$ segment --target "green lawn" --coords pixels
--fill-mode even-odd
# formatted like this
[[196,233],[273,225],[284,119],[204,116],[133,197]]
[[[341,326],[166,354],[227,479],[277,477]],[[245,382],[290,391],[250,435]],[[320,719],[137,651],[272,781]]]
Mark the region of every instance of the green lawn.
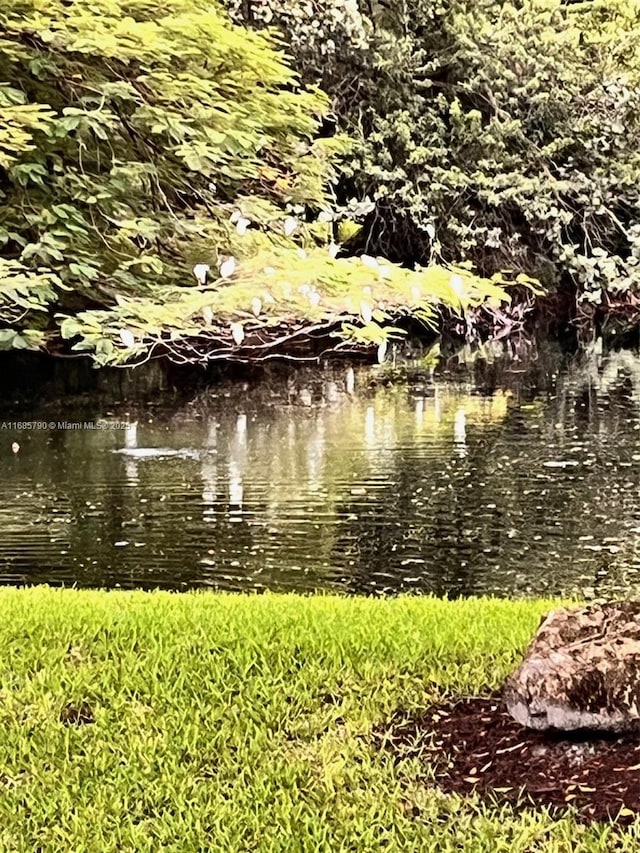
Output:
[[[551,602],[476,600],[449,602],[423,598],[373,599],[358,598],[106,592],[0,589],[0,738],[0,850],[5,851],[181,851],[404,851],[475,851],[521,853],[537,851],[638,850],[640,831],[578,826],[570,816],[554,822],[544,812],[515,814],[436,792],[428,788],[429,771],[414,758],[397,763],[371,745],[370,730],[399,707],[415,711],[442,697],[490,691],[501,684]],[[65,725],[60,721],[72,706],[95,718],[93,724]]]

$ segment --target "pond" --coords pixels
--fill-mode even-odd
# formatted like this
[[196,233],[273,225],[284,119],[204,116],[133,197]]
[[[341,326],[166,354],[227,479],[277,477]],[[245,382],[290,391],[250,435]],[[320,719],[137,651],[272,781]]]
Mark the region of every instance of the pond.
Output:
[[569,358],[550,348],[517,352],[510,344],[497,344],[482,350],[467,350],[399,384],[385,384],[380,368],[292,372],[281,380],[249,386],[217,386],[169,412],[160,405],[136,410],[65,401],[0,415],[0,583],[43,583],[106,587],[340,590],[349,593],[382,594],[410,591],[453,597],[484,593],[506,596],[577,594],[589,596],[628,594],[640,587],[640,357],[632,352],[588,353]]

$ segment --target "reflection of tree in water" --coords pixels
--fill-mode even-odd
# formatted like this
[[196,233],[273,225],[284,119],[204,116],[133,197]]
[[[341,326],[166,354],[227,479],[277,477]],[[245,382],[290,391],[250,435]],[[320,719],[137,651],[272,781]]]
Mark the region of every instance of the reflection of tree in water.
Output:
[[231,588],[264,586],[281,589],[344,586],[359,592],[418,589],[453,596],[471,593],[560,592],[574,586],[604,592],[633,588],[640,563],[640,359],[628,353],[600,357],[595,353],[554,374],[547,361],[530,370],[522,365],[473,365],[472,376],[451,370],[424,398],[404,387],[326,398],[325,405],[273,407],[246,415],[224,402],[215,412],[215,420],[195,422],[188,412],[172,413],[169,423],[141,428],[146,444],[197,447],[210,452],[198,458],[135,461],[110,452],[122,444],[122,435],[62,432],[25,438],[23,451],[5,471],[0,508],[0,556],[8,577],[99,585],[186,586],[205,584]]
[[475,445],[466,456],[434,459],[420,459],[407,454],[396,454],[394,472],[389,476],[389,487],[377,502],[367,505],[347,503],[341,512],[346,518],[341,527],[341,535],[336,543],[336,555],[344,555],[345,562],[353,561],[354,565],[347,568],[350,588],[361,593],[384,586],[389,590],[418,589],[440,595],[460,595],[469,593],[477,583],[477,572],[482,570],[484,547],[488,544],[494,549],[501,548],[500,511],[497,507],[491,511],[492,522],[478,523],[483,491],[469,488],[473,478],[486,478],[489,458],[487,451],[498,428],[489,427],[484,430],[483,440]]
[[640,468],[637,450],[640,377],[637,358],[630,376],[626,356],[621,370],[610,365],[603,384],[595,388],[588,370],[575,370],[559,380],[556,393],[541,401],[510,406],[501,425],[486,425],[478,435],[469,434],[465,456],[457,457],[452,441],[437,460],[399,452],[394,457],[394,469],[386,493],[370,504],[345,503],[336,554],[354,562],[349,571],[351,589],[366,592],[383,586],[394,590],[416,588],[451,595],[514,590],[559,593],[570,587],[606,589],[607,585],[628,584],[639,568]]

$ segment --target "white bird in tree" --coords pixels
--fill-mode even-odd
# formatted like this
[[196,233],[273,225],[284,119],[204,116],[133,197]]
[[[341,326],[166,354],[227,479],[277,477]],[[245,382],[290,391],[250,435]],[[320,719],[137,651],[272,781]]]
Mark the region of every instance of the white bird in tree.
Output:
[[125,346],[130,348],[135,346],[136,342],[135,336],[133,334],[130,330],[125,328],[119,331],[119,336],[122,342]]
[[452,289],[459,298],[463,299],[466,294],[466,290],[463,278],[459,275],[456,274],[451,277],[450,281],[450,285]]
[[206,284],[209,271],[210,271],[210,267],[208,264],[200,263],[194,266],[192,271],[199,284],[203,286]]
[[298,221],[293,217],[287,217],[284,222],[283,229],[285,236],[290,236],[297,230],[298,226]]
[[360,301],[360,314],[365,324],[371,323],[373,318],[372,307],[369,303],[364,300]]
[[236,268],[236,261],[234,257],[230,256],[219,265],[219,270],[221,277],[226,278],[230,277],[235,272]]
[[15,455],[16,454],[18,453],[20,449],[20,445],[16,442],[14,441],[11,446],[12,451]]
[[245,335],[243,327],[241,323],[235,322],[230,324],[230,327],[233,339],[238,346],[244,341]]
[[236,223],[236,231],[238,235],[242,236],[246,234],[247,230],[251,224],[251,220],[244,217],[240,217]]

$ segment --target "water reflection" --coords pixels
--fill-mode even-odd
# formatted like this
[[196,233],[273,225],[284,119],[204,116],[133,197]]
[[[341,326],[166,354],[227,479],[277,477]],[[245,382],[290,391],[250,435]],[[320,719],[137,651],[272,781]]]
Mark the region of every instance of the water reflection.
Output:
[[[343,371],[300,380],[310,399],[301,399],[294,382],[203,399],[174,413],[111,414],[107,418],[126,421],[124,430],[1,430],[0,441],[4,475],[0,483],[0,580],[8,583],[63,582],[79,585],[304,589],[335,588],[362,593],[416,590],[452,596],[489,592],[501,595],[583,593],[597,595],[626,593],[640,588],[640,359],[637,354],[592,352],[564,364],[559,354],[506,354],[495,347],[480,353],[469,350],[437,368],[434,380],[367,390],[380,371]],[[20,453],[12,453],[12,442],[20,441]]]

